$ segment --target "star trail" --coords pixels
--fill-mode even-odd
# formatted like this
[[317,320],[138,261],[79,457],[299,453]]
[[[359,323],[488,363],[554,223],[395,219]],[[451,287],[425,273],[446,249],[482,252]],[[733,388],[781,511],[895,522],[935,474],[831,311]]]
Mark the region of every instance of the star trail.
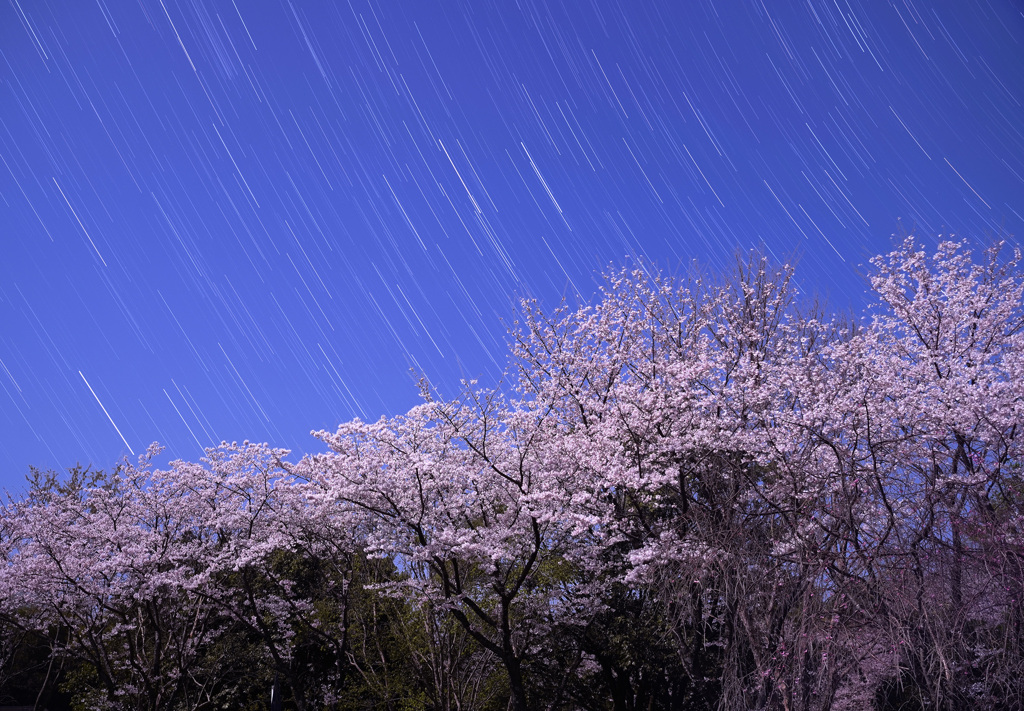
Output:
[[1020,3],[995,0],[825,0],[463,1],[159,0],[9,0],[0,10],[0,486],[18,490],[29,467],[64,469],[78,462],[106,469],[158,440],[171,458],[195,459],[220,440],[260,440],[301,453],[319,448],[309,430],[402,412],[417,402],[420,375],[452,395],[463,378],[496,385],[507,363],[506,329],[522,296],[547,305],[592,298],[604,269],[642,258],[675,273],[694,261],[725,268],[737,250],[760,249],[781,261],[799,260],[799,287],[844,308],[861,304],[866,259],[889,248],[893,232],[913,231],[927,242],[952,234],[977,246],[998,238],[1016,245],[1024,224],[1024,17]]

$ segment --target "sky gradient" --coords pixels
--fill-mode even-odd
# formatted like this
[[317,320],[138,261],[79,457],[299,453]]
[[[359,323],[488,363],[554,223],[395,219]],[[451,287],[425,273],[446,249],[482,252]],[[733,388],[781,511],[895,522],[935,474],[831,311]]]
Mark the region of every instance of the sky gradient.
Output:
[[721,269],[738,249],[760,248],[781,261],[799,257],[798,284],[844,308],[863,303],[865,261],[890,247],[894,231],[915,230],[928,245],[951,233],[977,246],[999,237],[1018,245],[1024,216],[1024,4],[1007,0],[803,0],[454,1],[164,0],[11,0],[0,7],[0,488],[20,489],[29,467],[64,469],[78,462],[105,469],[159,441],[168,457],[194,459],[221,440],[260,440],[301,453],[321,449],[309,431],[401,412],[416,404],[419,373],[451,395],[465,377],[496,385],[507,362],[506,329],[521,296],[553,308],[562,298],[592,300],[602,270],[643,256],[670,273],[696,260]]

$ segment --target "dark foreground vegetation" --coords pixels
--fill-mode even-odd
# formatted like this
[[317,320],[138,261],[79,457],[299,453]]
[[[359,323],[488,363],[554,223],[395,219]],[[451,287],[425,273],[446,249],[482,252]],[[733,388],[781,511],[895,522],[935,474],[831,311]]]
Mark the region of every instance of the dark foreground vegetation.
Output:
[[726,279],[669,280],[646,269],[612,274],[595,306],[545,313],[527,303],[512,333],[513,357],[506,386],[445,400],[424,385],[424,403],[402,416],[319,434],[329,452],[289,462],[287,452],[247,443],[210,450],[202,463],[174,462],[167,471],[128,461],[111,473],[37,474],[26,497],[4,503],[0,520],[0,703],[98,709],[266,709],[274,683],[285,709],[615,709],[780,709],[1018,709],[1024,707],[1024,488],[1021,468],[1024,415],[1024,315],[1018,257],[989,250],[979,261],[951,242],[927,256],[910,240],[872,264],[873,306],[859,320],[830,317],[797,296],[788,271],[751,257]]

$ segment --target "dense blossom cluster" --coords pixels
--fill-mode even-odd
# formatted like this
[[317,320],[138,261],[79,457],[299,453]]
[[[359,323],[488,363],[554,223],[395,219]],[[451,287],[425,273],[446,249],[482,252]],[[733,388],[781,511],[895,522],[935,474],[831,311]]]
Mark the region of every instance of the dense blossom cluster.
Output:
[[1024,702],[1024,495],[1020,425],[1024,424],[1024,310],[1018,260],[992,248],[978,262],[959,244],[945,242],[930,256],[909,240],[872,263],[873,306],[862,321],[838,319],[798,300],[789,271],[756,257],[739,261],[731,278],[671,280],[644,268],[612,274],[595,305],[546,313],[528,302],[513,332],[513,366],[507,386],[443,399],[424,385],[424,402],[403,416],[317,433],[329,451],[289,463],[286,452],[248,443],[211,450],[202,464],[175,462],[167,471],[127,462],[112,475],[37,476],[29,496],[5,503],[0,520],[0,622],[9,688],[63,689],[87,708],[187,709],[260,707],[274,679],[292,708],[716,709],[1019,708]]

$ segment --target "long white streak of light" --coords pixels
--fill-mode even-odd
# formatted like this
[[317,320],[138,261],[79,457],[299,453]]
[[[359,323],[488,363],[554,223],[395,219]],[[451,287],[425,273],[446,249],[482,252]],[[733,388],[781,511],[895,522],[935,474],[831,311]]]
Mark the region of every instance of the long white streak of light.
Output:
[[555,198],[547,183],[540,172],[531,155],[526,148],[524,143],[521,141],[521,146],[526,154],[533,170],[541,183],[554,206],[561,215],[563,213],[562,209]]
[[971,185],[967,181],[952,165],[948,160],[949,159],[944,158],[945,161],[949,166],[972,192],[976,195],[983,204],[990,209],[992,208]]
[[79,369],[79,374],[83,380],[112,425],[133,456],[136,455],[113,420],[82,372]]
[[444,146],[442,142],[438,139],[438,143],[448,158],[451,164],[474,206],[477,213],[482,213],[481,209],[459,172],[446,148]]
[[184,44],[180,35],[177,30],[163,1],[164,0],[158,0],[166,16],[189,63],[194,72],[198,75],[198,72]]

